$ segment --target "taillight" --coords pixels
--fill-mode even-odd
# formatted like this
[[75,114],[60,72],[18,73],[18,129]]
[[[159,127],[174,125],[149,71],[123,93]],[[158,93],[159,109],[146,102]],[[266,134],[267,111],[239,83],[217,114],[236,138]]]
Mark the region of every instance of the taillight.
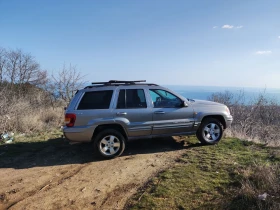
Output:
[[76,115],[74,114],[69,113],[65,114],[65,123],[67,127],[73,127],[76,119]]

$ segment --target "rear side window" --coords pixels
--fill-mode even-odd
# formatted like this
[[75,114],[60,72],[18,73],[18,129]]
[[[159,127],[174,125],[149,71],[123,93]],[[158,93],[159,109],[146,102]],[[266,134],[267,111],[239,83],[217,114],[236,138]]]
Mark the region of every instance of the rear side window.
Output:
[[108,90],[104,91],[98,91],[86,92],[80,102],[79,107],[78,105],[78,110],[97,109],[107,109],[109,108],[113,92],[113,90]]
[[144,90],[142,89],[121,89],[119,93],[117,108],[119,109],[128,108],[147,108],[146,100]]

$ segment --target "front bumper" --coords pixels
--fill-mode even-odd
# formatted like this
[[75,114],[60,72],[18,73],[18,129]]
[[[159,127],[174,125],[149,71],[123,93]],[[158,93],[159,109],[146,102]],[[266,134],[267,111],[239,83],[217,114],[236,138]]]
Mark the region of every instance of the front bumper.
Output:
[[229,128],[231,125],[233,121],[233,117],[230,115],[225,118],[226,128]]

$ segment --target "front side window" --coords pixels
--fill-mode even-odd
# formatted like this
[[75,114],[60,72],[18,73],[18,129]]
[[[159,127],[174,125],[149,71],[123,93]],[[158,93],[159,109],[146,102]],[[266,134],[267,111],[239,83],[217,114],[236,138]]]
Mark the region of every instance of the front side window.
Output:
[[153,102],[154,108],[171,108],[182,107],[182,100],[173,94],[167,91],[159,89],[150,89],[149,91]]
[[79,107],[78,105],[78,110],[97,109],[109,109],[110,104],[113,92],[113,90],[107,90],[103,91],[98,91],[86,92],[80,102]]
[[121,89],[119,93],[118,101],[117,105],[117,109],[132,108],[147,108],[146,100],[144,90],[142,89]]

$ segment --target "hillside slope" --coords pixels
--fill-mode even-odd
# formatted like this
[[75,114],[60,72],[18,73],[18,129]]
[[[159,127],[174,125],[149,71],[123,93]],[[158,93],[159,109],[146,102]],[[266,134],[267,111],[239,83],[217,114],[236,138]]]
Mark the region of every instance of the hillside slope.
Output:
[[212,146],[201,146],[195,138],[186,138],[187,148],[185,154],[177,160],[175,166],[161,173],[153,179],[127,202],[126,208],[129,209],[245,209],[280,209],[280,153],[279,148],[269,148],[246,141],[242,141],[237,139],[223,139],[218,145]]

